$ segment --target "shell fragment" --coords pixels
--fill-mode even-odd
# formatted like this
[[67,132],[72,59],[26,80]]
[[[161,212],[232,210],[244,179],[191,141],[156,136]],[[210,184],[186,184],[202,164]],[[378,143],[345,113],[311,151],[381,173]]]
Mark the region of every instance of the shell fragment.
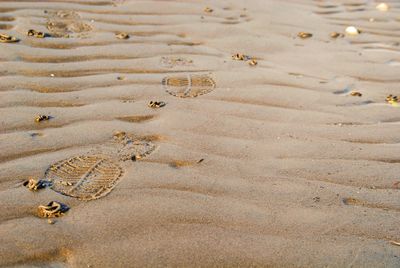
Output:
[[361,33],[361,31],[355,27],[353,26],[348,26],[345,30],[346,34],[351,35],[357,35]]
[[379,3],[376,7],[377,10],[384,12],[389,10],[389,8],[388,4],[384,3]]

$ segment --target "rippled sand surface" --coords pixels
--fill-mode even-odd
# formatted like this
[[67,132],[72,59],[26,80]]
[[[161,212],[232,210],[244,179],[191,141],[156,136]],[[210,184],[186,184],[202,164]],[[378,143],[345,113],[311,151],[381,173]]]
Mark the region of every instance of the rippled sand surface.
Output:
[[[387,1],[388,11],[376,9],[378,2],[363,0],[248,0],[110,1],[106,0],[0,1],[0,32],[20,39],[19,43],[0,43],[0,266],[43,267],[211,267],[400,267],[400,247],[389,241],[400,241],[400,106],[384,101],[389,94],[400,96],[400,1]],[[157,148],[144,158],[119,163],[122,176],[109,194],[96,200],[84,201],[58,193],[49,188],[36,192],[30,191],[21,184],[29,178],[43,178],[49,166],[61,160],[89,154],[106,145],[118,130],[150,140]],[[56,201],[69,205],[70,210],[51,224],[37,216],[37,206]],[[258,61],[255,66],[231,57],[240,52]],[[41,39],[25,35],[30,28],[50,35]],[[356,26],[362,33],[352,36],[344,32],[347,26]],[[148,101],[165,101],[165,107],[153,109],[148,107]],[[33,119],[40,114],[52,116],[50,120],[38,123]],[[130,35],[130,39],[120,39],[115,36],[122,31]],[[300,32],[312,33],[312,37],[303,39],[296,35]],[[336,39],[330,37],[331,32],[344,33]],[[351,96],[358,91],[362,96]]]

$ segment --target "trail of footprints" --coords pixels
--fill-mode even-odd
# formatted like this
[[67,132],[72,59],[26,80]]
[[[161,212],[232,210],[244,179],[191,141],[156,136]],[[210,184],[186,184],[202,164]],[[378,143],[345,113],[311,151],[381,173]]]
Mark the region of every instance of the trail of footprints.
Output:
[[[111,192],[121,178],[123,177],[124,170],[119,163],[129,160],[135,161],[145,157],[152,153],[157,148],[152,142],[144,140],[136,139],[131,135],[122,132],[114,135],[114,139],[98,149],[97,153],[75,156],[65,159],[53,164],[46,170],[44,179],[51,183],[51,189],[61,194],[87,201],[100,198]],[[214,80],[208,75],[192,75],[188,74],[187,76],[171,76],[165,77],[162,81],[166,91],[173,96],[184,98],[190,97],[194,97],[211,92],[215,88],[216,84]],[[41,214],[50,218],[52,214]],[[114,159],[118,159],[117,163]]]
[[[76,155],[53,164],[45,171],[44,180],[51,182],[50,188],[60,194],[88,201],[103,197],[110,193],[124,176],[125,171],[124,166],[128,161],[135,161],[151,154],[157,147],[150,141],[135,138],[131,135],[119,134],[111,141],[92,152],[82,155]],[[212,74],[187,73],[170,75],[165,76],[160,83],[166,93],[179,98],[191,98],[210,93],[216,88],[216,81]],[[84,38],[93,30],[93,26],[88,23],[75,11],[59,10],[57,11],[47,11],[48,19],[45,25],[53,37],[66,38]],[[191,67],[196,64],[189,58],[172,56],[162,56],[159,64],[166,69],[172,69],[176,67]],[[351,198],[347,198],[343,201],[345,205],[352,205],[373,208],[387,208]],[[335,6],[319,6],[326,11],[316,13],[325,15],[342,12],[337,10]],[[360,7],[356,5],[347,5],[348,11],[361,11]],[[59,210],[54,213],[42,214],[46,217],[60,216]],[[232,19],[228,19],[228,23],[237,23]],[[62,209],[62,205],[54,207]],[[135,118],[129,118],[129,120],[136,120]],[[127,118],[121,120],[128,120]]]
[[[48,187],[57,193],[82,200],[89,201],[103,197],[110,193],[124,176],[125,172],[124,164],[144,158],[156,150],[156,146],[153,142],[146,139],[141,139],[123,132],[116,133],[112,140],[85,154],[72,156],[66,159],[54,163],[45,171],[43,179],[39,180],[32,179],[24,183],[26,187],[33,191]],[[44,10],[47,19],[45,26],[50,34],[38,32],[29,36],[39,38],[51,37],[56,38],[86,38],[94,30],[93,26],[86,21],[76,12],[72,10]],[[216,88],[216,82],[211,73],[206,74],[186,73],[188,74],[166,75],[159,84],[163,87],[166,93],[179,98],[192,98],[209,93]],[[60,217],[70,209],[67,205],[52,200],[47,206],[39,206],[37,216],[47,218]],[[194,67],[194,62],[189,58],[171,55],[162,56],[159,63],[163,68],[170,69],[177,67]],[[30,46],[58,48],[73,48],[72,44],[55,44],[39,42]],[[127,116],[116,119],[129,122],[140,122],[148,120],[148,116],[140,117]],[[225,18],[230,23],[240,23],[233,18]],[[28,35],[35,32],[35,30],[29,30]],[[124,4],[119,0],[117,4]],[[244,18],[245,14],[240,16]],[[156,103],[165,103],[161,101]]]

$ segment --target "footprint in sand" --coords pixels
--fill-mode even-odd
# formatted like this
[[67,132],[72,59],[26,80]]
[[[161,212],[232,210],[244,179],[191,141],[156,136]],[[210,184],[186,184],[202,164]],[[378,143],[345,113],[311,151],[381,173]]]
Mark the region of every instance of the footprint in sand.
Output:
[[162,80],[162,84],[167,92],[172,95],[178,97],[185,98],[192,97],[196,97],[200,95],[206,94],[214,90],[216,86],[214,79],[209,75],[193,75],[190,74],[186,75],[167,76]]
[[115,135],[113,140],[102,146],[95,152],[69,158],[55,163],[48,168],[45,173],[45,180],[51,182],[51,189],[61,194],[77,198],[81,200],[91,200],[100,198],[110,193],[124,174],[124,170],[119,163],[128,160],[135,161],[148,155],[156,149],[155,145],[149,141],[134,138],[130,135],[123,133],[119,133]]
[[77,33],[77,37],[84,37],[85,33],[92,31],[92,26],[83,21],[79,15],[79,14],[73,11],[65,10],[59,10],[61,11],[49,12],[50,17],[47,22],[47,28],[50,32],[53,37],[74,37]]
[[168,56],[163,56],[160,61],[161,65],[167,68],[173,68],[177,66],[193,66],[193,60],[182,57]]

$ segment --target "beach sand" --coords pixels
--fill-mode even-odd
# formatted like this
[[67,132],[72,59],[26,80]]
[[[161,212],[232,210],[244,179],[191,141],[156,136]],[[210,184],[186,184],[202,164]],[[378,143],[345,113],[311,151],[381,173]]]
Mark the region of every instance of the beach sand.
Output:
[[[0,0],[0,32],[20,39],[19,43],[0,43],[0,266],[10,267],[212,267],[400,267],[400,247],[390,241],[400,241],[400,107],[384,101],[389,94],[400,95],[400,1],[390,0],[387,12],[376,9],[378,2],[363,0],[248,0],[109,1],[105,0],[6,1]],[[96,200],[84,201],[54,191],[50,188],[31,193],[22,183],[30,178],[41,179],[51,165],[61,160],[90,154],[110,141],[117,130],[150,140],[156,147],[152,153],[136,161],[115,161],[124,173],[107,195]],[[70,210],[51,224],[37,216],[37,207],[56,200],[69,206]],[[239,52],[257,61],[257,66],[231,57]],[[49,34],[46,38],[27,37],[29,28]],[[357,35],[347,35],[344,29],[353,25],[362,31]],[[164,101],[166,105],[160,108],[148,108],[148,101]],[[35,122],[35,115],[50,115],[50,121]],[[184,98],[174,96],[181,88],[189,94]],[[298,32],[312,33],[310,38],[298,38]],[[116,38],[121,31],[130,35],[128,39]],[[329,36],[333,32],[344,33],[336,39]],[[363,96],[350,96],[355,90]]]

